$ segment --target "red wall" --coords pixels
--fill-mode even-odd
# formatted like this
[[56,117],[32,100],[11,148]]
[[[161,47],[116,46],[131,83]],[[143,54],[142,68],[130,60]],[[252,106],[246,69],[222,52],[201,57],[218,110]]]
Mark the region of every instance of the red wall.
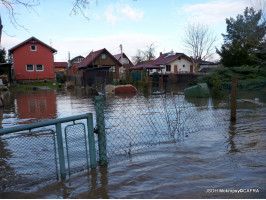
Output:
[[[38,43],[34,44],[27,43],[23,45],[14,50],[13,54],[13,58],[15,73],[15,78],[18,80],[29,80],[35,79],[33,80],[44,79],[54,79],[54,62],[53,53],[50,49],[43,45]],[[35,71],[31,72],[26,71],[26,65],[29,64],[33,64],[34,66],[34,70]],[[44,70],[42,71],[36,71],[36,64],[42,64]],[[30,48],[31,45],[36,45],[37,49],[37,51],[31,51]]]

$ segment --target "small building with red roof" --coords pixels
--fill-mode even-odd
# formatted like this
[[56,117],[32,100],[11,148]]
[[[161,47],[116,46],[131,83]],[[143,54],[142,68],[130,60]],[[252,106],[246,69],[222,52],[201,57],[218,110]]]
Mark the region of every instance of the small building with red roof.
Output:
[[[88,72],[90,71],[94,70],[108,69],[110,74],[111,72],[114,79],[119,79],[120,77],[120,67],[122,66],[120,62],[111,54],[105,48],[97,51],[91,51],[89,55],[81,61],[77,67],[76,66],[77,69],[86,71],[86,69]],[[89,71],[88,70],[87,69],[89,69]]]
[[160,53],[160,56],[156,59],[147,63],[135,66],[136,67],[131,67],[130,70],[141,70],[145,68],[151,73],[155,72],[159,72],[163,74],[180,73],[193,73],[194,71],[192,60],[192,59],[183,53],[178,53],[171,52],[167,53]]
[[62,71],[66,70],[68,66],[68,62],[54,62],[54,70],[55,72]]
[[53,79],[55,78],[54,67],[54,54],[58,51],[36,38],[32,37],[9,49],[9,54],[12,56],[13,60],[14,76],[16,80],[32,80]]

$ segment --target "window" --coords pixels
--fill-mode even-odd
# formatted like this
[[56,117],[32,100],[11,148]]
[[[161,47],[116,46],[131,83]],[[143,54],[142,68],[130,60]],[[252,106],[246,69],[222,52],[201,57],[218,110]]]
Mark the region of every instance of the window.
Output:
[[101,57],[102,59],[106,59],[106,54],[102,54]]
[[112,67],[108,70],[111,72],[116,72],[116,67],[114,66],[110,66]]
[[36,67],[36,71],[43,71],[43,65],[39,64],[37,64]]
[[37,49],[36,45],[31,45],[30,48],[31,51],[37,51]]
[[27,64],[26,67],[26,71],[32,72],[33,70],[34,72],[34,65],[32,64]]
[[171,65],[166,65],[166,71],[171,71]]

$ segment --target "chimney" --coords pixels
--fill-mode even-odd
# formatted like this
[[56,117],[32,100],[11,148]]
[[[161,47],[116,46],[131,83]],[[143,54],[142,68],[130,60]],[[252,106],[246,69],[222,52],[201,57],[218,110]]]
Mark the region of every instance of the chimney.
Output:
[[162,52],[160,52],[160,58],[162,56]]

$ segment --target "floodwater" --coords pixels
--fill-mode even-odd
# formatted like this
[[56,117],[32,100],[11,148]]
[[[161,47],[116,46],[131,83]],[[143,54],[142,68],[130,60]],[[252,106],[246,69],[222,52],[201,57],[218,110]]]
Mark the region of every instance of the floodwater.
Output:
[[[266,107],[238,101],[237,119],[235,123],[226,122],[219,126],[193,132],[174,142],[164,142],[134,153],[125,155],[122,159],[111,161],[108,166],[73,174],[65,180],[52,180],[35,183],[30,186],[19,186],[15,185],[0,189],[0,198],[266,198]],[[21,124],[37,122],[47,119],[52,119],[93,112],[93,100],[82,89],[73,91],[44,91],[33,93],[17,93],[6,95],[6,105],[0,112],[1,124],[3,128]],[[215,105],[228,104],[227,98],[221,101],[213,101],[209,99],[184,99],[185,103],[201,108],[209,104]],[[140,97],[138,101],[133,97],[111,98],[112,105],[121,104],[121,101],[131,101],[129,107],[136,108],[139,101],[153,101],[155,97],[144,98]],[[261,102],[266,102],[266,91],[255,92],[240,92],[239,97],[245,99],[259,98]],[[200,114],[202,109],[193,110],[194,115]],[[114,106],[110,106],[108,111],[115,110]],[[156,113],[157,107],[149,110]],[[108,117],[118,119],[116,115]],[[147,130],[140,124],[140,129]],[[0,143],[1,151],[5,148]],[[1,173],[0,179],[6,178]],[[134,134],[140,134],[134,129]],[[155,125],[154,131],[159,130]]]

